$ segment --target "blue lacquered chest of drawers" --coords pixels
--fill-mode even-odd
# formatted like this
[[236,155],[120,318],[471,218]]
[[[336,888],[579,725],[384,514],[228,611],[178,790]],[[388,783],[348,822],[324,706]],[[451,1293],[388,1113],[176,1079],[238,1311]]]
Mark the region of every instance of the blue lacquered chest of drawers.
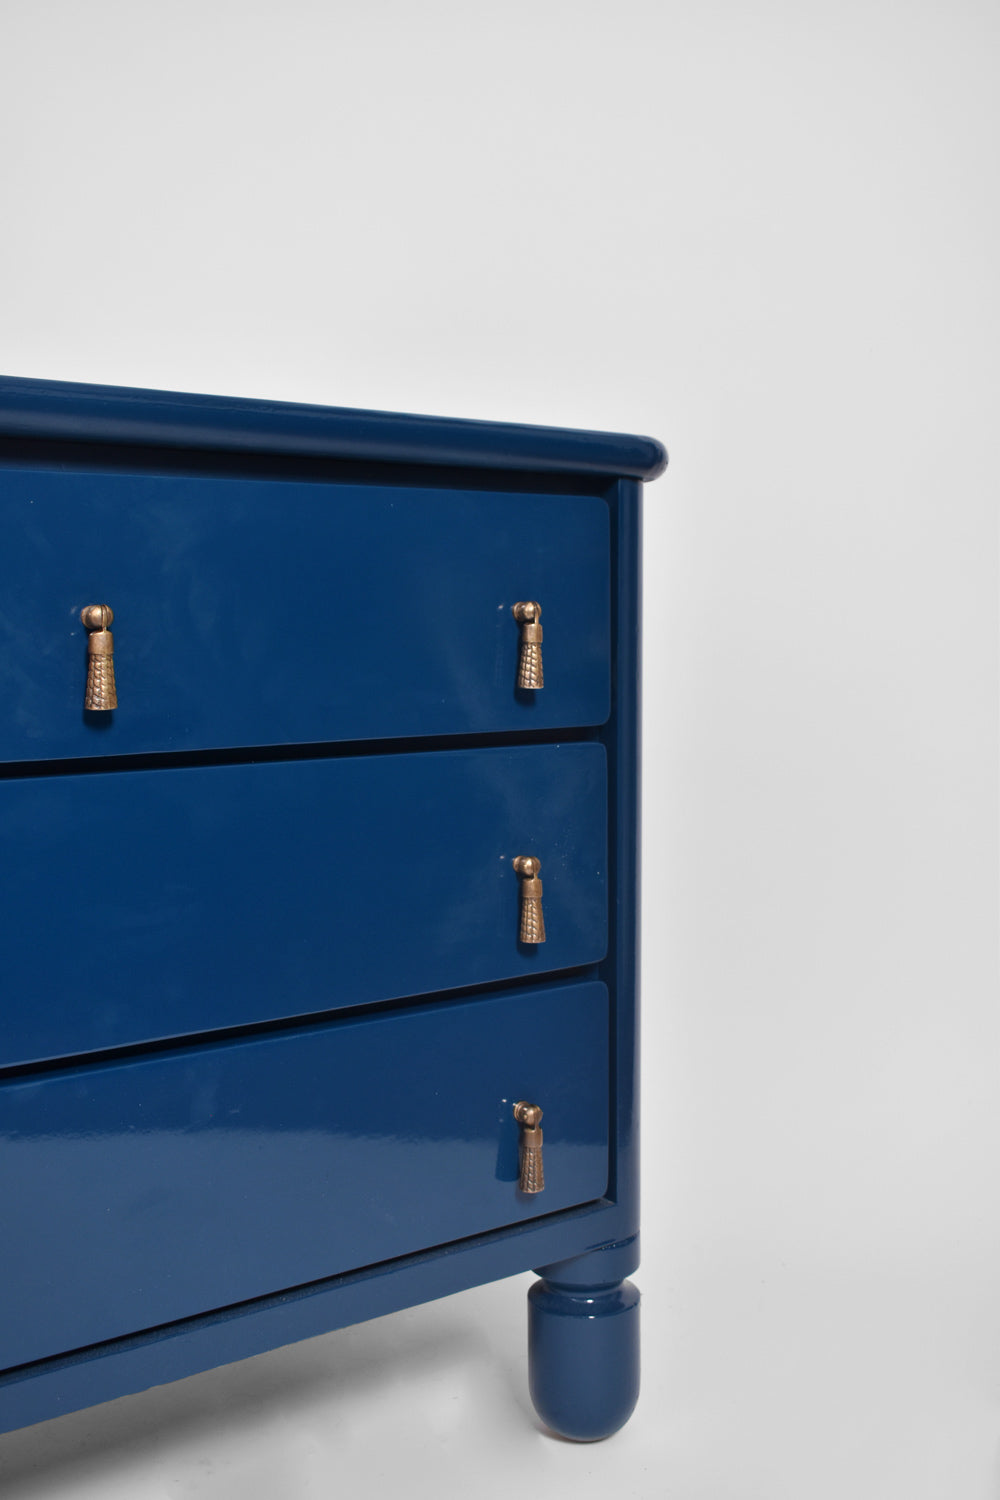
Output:
[[0,823],[3,851],[0,1060],[0,1432],[520,1271],[539,1272],[529,1295],[530,1376],[534,1401],[547,1424],[573,1438],[601,1438],[626,1421],[638,1390],[637,1198],[636,1047],[639,540],[641,483],[662,471],[666,455],[651,439],[13,379],[0,379]]

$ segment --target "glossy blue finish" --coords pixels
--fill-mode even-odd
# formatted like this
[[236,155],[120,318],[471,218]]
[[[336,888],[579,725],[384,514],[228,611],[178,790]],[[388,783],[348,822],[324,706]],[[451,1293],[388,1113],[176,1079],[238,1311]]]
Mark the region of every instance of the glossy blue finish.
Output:
[[652,480],[664,471],[667,459],[662,444],[651,438],[609,433],[354,410],[302,404],[165,392],[0,376],[0,434],[55,439],[313,455],[331,458],[414,464],[599,473]]
[[639,1234],[634,1234],[622,1240],[603,1245],[568,1259],[545,1265],[538,1264],[533,1268],[543,1280],[564,1287],[588,1288],[599,1285],[612,1286],[623,1280],[638,1268],[640,1261]]
[[580,1441],[594,1441],[611,1435],[629,1419],[638,1397],[640,1369],[638,1289],[629,1281],[590,1288],[564,1287],[542,1280],[529,1289],[529,1378],[532,1400],[541,1419],[559,1435]]
[[[598,1437],[624,1421],[635,1391],[638,1307],[619,1283],[638,1261],[637,942],[640,483],[662,469],[664,451],[651,440],[0,378],[0,514],[35,580],[68,578],[84,512],[129,489],[135,504],[113,506],[90,560],[145,558],[144,586],[115,609],[121,687],[137,665],[167,694],[159,702],[134,678],[110,729],[82,721],[83,643],[71,601],[51,650],[28,650],[8,602],[36,609],[35,592],[0,558],[0,634],[6,620],[7,712],[1,720],[0,826],[27,861],[30,890],[19,896],[17,862],[6,858],[4,935],[19,968],[0,1021],[0,1056],[65,1058],[0,1078],[0,1096],[36,1113],[0,1151],[8,1261],[3,1270],[12,1341],[0,1345],[0,1432],[536,1266],[549,1286],[535,1295],[532,1382],[545,1420],[571,1436]],[[484,956],[494,918],[517,904],[499,860],[454,928],[432,898],[459,894],[442,843],[474,853],[528,812],[551,842],[543,874],[549,942],[534,954]],[[544,1103],[547,1175],[561,1134],[559,1192],[510,1205],[515,1139],[482,1105],[506,1091],[508,1067],[551,1067],[511,1089]],[[545,613],[546,689],[521,698],[512,689],[516,636],[500,623],[536,563],[541,551],[563,602]],[[247,1024],[384,998],[388,986],[399,999],[377,1011],[240,1033]],[[104,908],[84,894],[98,806],[110,828],[100,848],[114,890]],[[455,584],[461,628],[436,634],[429,574]],[[338,829],[362,862],[371,908],[337,881]],[[249,623],[272,555],[279,557],[280,622]],[[524,523],[509,551],[523,577],[499,582],[495,541],[515,512]],[[377,622],[359,619],[363,579],[379,587],[380,565],[396,573]],[[182,627],[172,636],[142,617],[151,594]],[[63,513],[54,528],[31,516],[31,488]],[[323,608],[346,577],[353,606],[335,621]],[[359,544],[345,565],[333,522],[339,516]],[[33,865],[30,809],[46,806],[40,850]],[[48,979],[31,990],[28,931]],[[507,977],[520,983],[469,998],[468,986]],[[407,674],[390,660],[398,641],[421,670]],[[542,1011],[553,1021],[536,1056],[531,1031]],[[171,535],[173,503],[186,512],[187,539]],[[332,1199],[354,1193],[359,1214],[334,1213]],[[430,1184],[417,1182],[417,1159],[441,1164]],[[355,684],[350,709],[335,700],[345,673]],[[475,613],[491,588],[489,641]],[[425,985],[463,990],[461,998],[422,997]],[[438,776],[454,752],[469,774]],[[599,1124],[579,1111],[603,1091]],[[358,1116],[368,1097],[378,1119],[366,1132]],[[85,1062],[85,1047],[132,1046]],[[259,669],[267,697],[247,706]],[[121,957],[99,973],[98,945]],[[601,756],[600,775],[569,753]],[[458,1119],[439,1113],[457,1089]],[[594,634],[580,621],[597,600]],[[29,725],[48,725],[27,751]],[[523,979],[550,975],[535,993]]]
[[[0,760],[11,761],[228,747],[538,730],[602,723],[609,713],[609,531],[607,505],[595,495],[528,494],[116,473],[0,468],[4,537],[0,569]],[[83,605],[103,602],[112,606],[119,708],[111,714],[83,713],[87,636],[79,617]],[[546,687],[537,693],[516,691],[518,631],[511,607],[519,598],[542,600]]]
[[[0,1191],[7,1229],[0,1242],[0,1283],[19,1292],[0,1304],[0,1345],[7,1363],[22,1363],[244,1299],[253,1298],[601,1197],[607,1185],[607,996],[603,984],[590,982],[519,991],[300,1028],[239,1042],[186,1047],[118,1063],[60,1070],[0,1085]],[[517,1188],[518,1131],[511,1108],[518,1098],[546,1099],[545,1195],[526,1197]],[[73,1277],[66,1276],[67,1248],[72,1247]]]
[[[5,894],[0,959],[8,995],[16,996],[0,1030],[0,1066],[249,1024],[592,964],[603,958],[607,946],[606,755],[600,743],[576,743],[0,780],[0,830],[7,869],[18,873]],[[519,885],[511,860],[528,852],[542,859],[547,942],[532,948],[518,943]]]
[[533,1252],[556,1257],[588,1245],[598,1252],[601,1233],[617,1219],[616,1206],[603,1199],[596,1204],[507,1226],[494,1232],[374,1266],[97,1345],[75,1353],[19,1367],[0,1376],[0,1433],[170,1381],[363,1320],[380,1316],[526,1270]]
[[613,712],[603,735],[609,758],[610,799],[609,887],[612,893],[609,950],[600,970],[614,998],[611,1056],[614,1090],[612,1194],[626,1212],[628,1221],[617,1237],[635,1236],[639,1228],[639,1046],[640,1036],[639,955],[641,804],[641,594],[642,485],[621,480],[609,495],[613,537],[614,697]]

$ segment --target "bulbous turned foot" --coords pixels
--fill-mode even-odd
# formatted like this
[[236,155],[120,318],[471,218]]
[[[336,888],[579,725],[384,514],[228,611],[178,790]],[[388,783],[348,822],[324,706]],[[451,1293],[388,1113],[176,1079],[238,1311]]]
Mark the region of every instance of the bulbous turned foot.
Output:
[[608,1437],[625,1424],[635,1406],[639,1389],[639,1290],[629,1281],[592,1287],[562,1285],[543,1278],[529,1289],[529,1380],[532,1400],[540,1418],[559,1435],[579,1441],[594,1441]]

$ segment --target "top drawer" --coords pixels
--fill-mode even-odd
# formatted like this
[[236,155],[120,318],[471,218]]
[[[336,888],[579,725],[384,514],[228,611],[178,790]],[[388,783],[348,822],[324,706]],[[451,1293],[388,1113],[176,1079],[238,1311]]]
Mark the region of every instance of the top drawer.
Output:
[[[603,723],[609,713],[609,532],[607,506],[598,497],[252,480],[7,469],[0,472],[4,546],[0,550],[0,690],[7,708],[0,722],[0,761],[348,740],[549,729]],[[107,604],[113,611],[118,707],[113,713],[85,713],[86,637],[79,611],[88,604]],[[516,688],[519,628],[511,611],[518,600],[537,600],[543,611],[545,686],[540,692]]]

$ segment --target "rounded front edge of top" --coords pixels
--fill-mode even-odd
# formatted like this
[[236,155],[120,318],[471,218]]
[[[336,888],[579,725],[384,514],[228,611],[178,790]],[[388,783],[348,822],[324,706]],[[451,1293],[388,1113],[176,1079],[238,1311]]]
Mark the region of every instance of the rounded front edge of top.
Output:
[[667,452],[658,440],[639,435],[519,423],[333,407],[320,405],[47,380],[0,375],[0,436],[202,448],[236,452],[267,452],[344,460],[597,474],[650,481],[661,475],[667,464]]
[[648,446],[650,454],[648,466],[639,477],[645,482],[650,482],[660,477],[668,467],[669,461],[668,451],[662,443],[652,437],[641,437],[636,440]]

